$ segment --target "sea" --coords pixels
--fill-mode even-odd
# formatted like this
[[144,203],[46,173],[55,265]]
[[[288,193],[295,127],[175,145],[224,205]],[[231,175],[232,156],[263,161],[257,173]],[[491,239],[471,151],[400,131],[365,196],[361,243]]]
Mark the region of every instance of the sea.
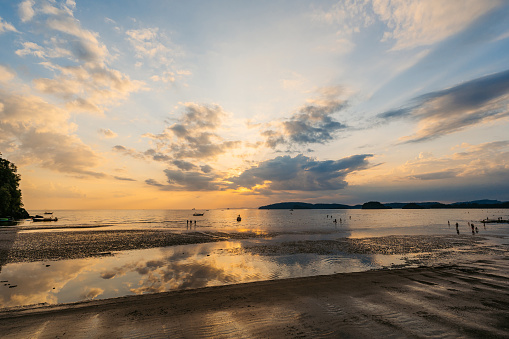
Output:
[[[0,308],[6,308],[78,302],[88,300],[113,298],[137,294],[153,293],[268,280],[373,270],[450,264],[467,257],[471,260],[493,252],[509,254],[509,223],[481,223],[485,219],[509,219],[509,209],[490,209],[362,210],[358,209],[328,210],[205,209],[198,210],[52,210],[58,221],[35,223],[27,219],[12,227],[18,233],[39,232],[51,239],[52,233],[112,230],[165,230],[177,233],[198,232],[213,234],[217,232],[251,234],[245,238],[240,237],[224,241],[115,252],[111,255],[79,259],[51,260],[28,262],[0,263]],[[331,241],[341,241],[379,249],[373,252],[345,250],[340,246],[330,251]],[[416,244],[414,250],[403,253],[379,250],[381,246],[391,246],[401,242]],[[422,245],[437,239],[447,245],[439,250]],[[465,249],[465,240],[481,239],[475,243],[479,250]],[[42,214],[46,211],[29,210],[30,215]],[[478,232],[471,233],[471,223],[477,227]],[[7,228],[0,226],[0,233]]]

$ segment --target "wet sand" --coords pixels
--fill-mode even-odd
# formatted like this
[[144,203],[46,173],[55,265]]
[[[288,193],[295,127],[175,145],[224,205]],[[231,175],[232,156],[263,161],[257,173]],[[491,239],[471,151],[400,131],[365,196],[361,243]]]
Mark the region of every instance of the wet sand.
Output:
[[162,230],[115,230],[93,231],[89,230],[77,231],[35,232],[31,233],[25,232],[18,232],[14,229],[0,231],[0,264],[46,260],[75,259],[96,256],[112,255],[112,252],[130,250],[191,244],[195,244],[233,239],[243,239],[272,235],[262,235],[250,232],[238,233],[210,232],[200,232],[194,231],[183,233],[178,233]]
[[[61,337],[114,338],[165,337],[271,338],[275,337],[378,338],[509,338],[509,259],[507,245],[495,246],[483,243],[484,238],[464,236],[388,236],[375,238],[291,241],[249,246],[242,249],[257,255],[273,255],[307,253],[333,253],[337,251],[352,253],[385,254],[419,253],[423,255],[410,263],[429,267],[394,269],[259,282],[161,293],[47,306],[30,306],[22,308],[0,309],[0,333],[2,338],[50,338]],[[167,231],[94,231],[31,233],[2,230],[0,234],[0,257],[2,263],[54,259],[82,258],[99,255],[113,255],[115,251],[258,237],[259,234],[247,233],[192,232],[180,234]],[[433,266],[425,257],[435,251],[435,256],[450,258]]]
[[51,337],[124,338],[146,337],[155,338],[171,337],[266,338],[324,337],[333,338],[509,338],[509,261],[507,257],[498,257],[491,260],[482,260],[465,265],[373,271],[262,282],[109,299],[71,304],[6,310],[0,311],[0,332],[3,338]]
[[[271,238],[283,234],[277,233],[229,232],[192,231],[184,233],[177,233],[165,230],[108,230],[100,231],[90,230],[46,232],[18,232],[14,230],[0,230],[0,265],[11,263],[50,260],[77,259],[98,256],[108,256],[120,251],[193,244],[221,241],[260,238]],[[477,254],[491,254],[500,255],[507,252],[507,246],[501,247],[485,246],[481,245],[485,238],[478,235],[474,237],[468,235],[410,236],[390,236],[363,238],[352,238],[334,237],[333,233],[330,240],[321,240],[281,241],[266,245],[245,246],[242,250],[237,249],[234,251],[243,251],[258,255],[287,255],[303,253],[332,254],[340,252],[355,254],[399,254],[441,252],[441,256],[449,255],[453,257],[457,256],[457,249],[461,248],[465,252]],[[305,235],[312,233],[291,233]]]

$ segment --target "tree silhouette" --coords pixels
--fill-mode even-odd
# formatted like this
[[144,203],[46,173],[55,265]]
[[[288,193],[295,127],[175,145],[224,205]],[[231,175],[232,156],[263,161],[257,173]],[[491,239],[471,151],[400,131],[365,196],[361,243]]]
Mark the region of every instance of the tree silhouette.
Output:
[[2,158],[0,152],[0,216],[6,217],[7,216],[11,216],[17,218],[21,218],[26,217],[27,213],[22,207],[23,207],[21,191],[18,187],[19,187],[20,176],[17,172],[17,168],[14,164],[7,160]]

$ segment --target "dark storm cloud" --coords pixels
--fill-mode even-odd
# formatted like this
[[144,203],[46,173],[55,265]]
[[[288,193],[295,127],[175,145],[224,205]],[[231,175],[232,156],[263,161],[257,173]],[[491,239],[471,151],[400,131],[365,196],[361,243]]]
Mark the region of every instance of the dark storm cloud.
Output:
[[414,98],[408,107],[402,108],[381,113],[377,117],[381,122],[402,118],[409,118],[419,121],[419,129],[415,134],[405,138],[405,142],[419,142],[432,139],[461,130],[469,126],[509,116],[507,105],[509,101],[509,70],[472,80],[444,90],[433,92]]
[[257,185],[268,184],[268,189],[273,190],[307,191],[328,190],[336,190],[344,188],[348,183],[344,180],[349,173],[367,168],[369,164],[367,159],[373,156],[368,154],[350,156],[339,160],[317,161],[303,155],[298,155],[294,157],[286,156],[280,156],[260,163],[256,166],[251,167],[238,176],[228,178],[232,188],[239,188],[241,187],[252,188]]

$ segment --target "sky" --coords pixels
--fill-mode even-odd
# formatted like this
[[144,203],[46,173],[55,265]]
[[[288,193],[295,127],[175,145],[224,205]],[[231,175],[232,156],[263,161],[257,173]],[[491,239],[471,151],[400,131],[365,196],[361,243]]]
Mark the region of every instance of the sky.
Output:
[[384,202],[467,201],[485,198],[509,201],[509,2],[503,0],[413,1],[407,0],[279,1],[204,1],[0,0],[0,153],[18,167],[25,209],[193,209],[254,207],[284,201],[357,204],[373,200]]

